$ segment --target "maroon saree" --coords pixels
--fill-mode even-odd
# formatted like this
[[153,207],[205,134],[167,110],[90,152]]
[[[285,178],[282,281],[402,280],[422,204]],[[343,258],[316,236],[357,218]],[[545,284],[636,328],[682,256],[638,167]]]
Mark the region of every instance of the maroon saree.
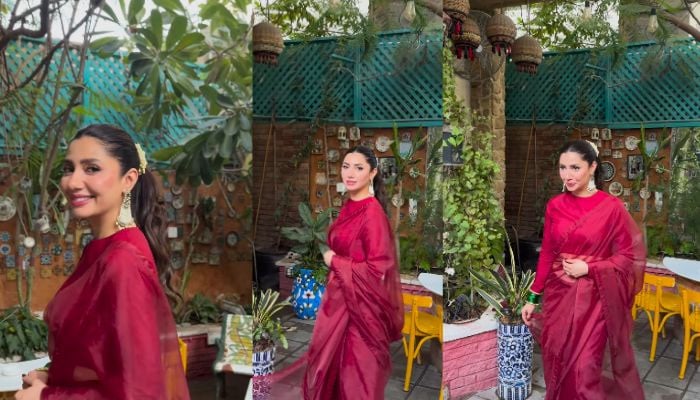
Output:
[[[644,395],[639,377],[631,344],[632,321],[630,311],[635,294],[641,289],[646,256],[642,235],[634,221],[618,199],[598,190],[592,197],[580,198],[567,192],[554,198],[548,203],[545,219],[545,234],[532,291],[543,292],[542,314],[536,316],[535,332],[541,346],[546,387],[546,400],[609,399],[643,399]],[[588,275],[578,278],[570,277],[563,272],[562,259],[583,259],[589,266]]]
[[[326,289],[318,314],[308,352],[288,370],[283,371],[272,378],[272,382],[279,382],[281,377],[289,383],[289,370],[305,366],[301,385],[304,400],[347,400],[352,399],[375,400],[384,399],[384,390],[391,374],[390,343],[401,338],[403,311],[400,282],[394,242],[389,222],[380,204],[373,196],[360,201],[348,200],[329,230],[329,246],[337,254],[333,257]],[[299,391],[284,390],[274,383],[270,399],[299,399]]]
[[66,281],[46,308],[45,316],[49,329],[49,352],[51,360],[48,382],[41,395],[42,400],[65,399],[88,399],[141,400],[145,399],[186,400],[190,398],[179,353],[174,321],[166,298],[161,287],[151,252],[145,237],[138,228],[126,228],[106,238],[94,240],[86,247],[75,271]]

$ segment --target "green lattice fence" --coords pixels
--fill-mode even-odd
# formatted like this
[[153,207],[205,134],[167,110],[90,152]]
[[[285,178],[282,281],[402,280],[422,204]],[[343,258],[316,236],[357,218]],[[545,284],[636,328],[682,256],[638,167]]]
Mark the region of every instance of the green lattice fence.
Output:
[[[186,123],[180,116],[173,116],[164,121],[164,127],[160,132],[150,133],[136,132],[136,120],[138,116],[131,106],[133,102],[129,89],[128,67],[119,56],[104,59],[91,54],[86,62],[84,74],[85,89],[82,100],[85,111],[84,115],[71,116],[79,126],[95,123],[105,123],[117,125],[129,132],[135,139],[143,143],[149,153],[158,149],[183,143],[192,132],[182,127]],[[13,103],[0,109],[0,117],[3,121],[0,125],[0,148],[21,146],[21,142],[16,141],[17,135],[13,134],[29,127],[27,119],[28,112],[17,103]],[[42,41],[24,39],[20,42],[12,42],[7,52],[9,69],[16,72],[18,68],[28,69],[37,65],[42,59]],[[50,115],[51,93],[45,93],[37,101],[35,121],[37,131],[45,129]],[[207,113],[204,99],[195,99],[185,111],[190,124],[198,117]],[[56,80],[59,61],[62,54],[60,50],[52,58],[48,80]],[[70,55],[74,68],[78,67],[78,50],[70,50]],[[61,92],[58,99],[66,103],[69,98],[69,90],[66,86]],[[26,97],[36,94],[27,92]],[[28,100],[22,104],[32,104]],[[9,137],[8,144],[4,139]]]
[[647,127],[700,126],[700,45],[694,41],[683,41],[665,48],[649,43],[630,46],[625,53],[620,64],[612,67],[611,55],[588,50],[546,54],[537,76],[518,73],[511,63],[506,68],[506,115],[509,122],[532,121],[534,109],[538,122],[576,122],[586,124],[597,124],[619,129],[639,127],[643,122]]
[[408,31],[397,31],[380,34],[376,48],[363,60],[361,48],[336,38],[319,39],[310,42],[288,41],[277,66],[255,65],[253,90],[254,96],[254,113],[257,119],[269,118],[274,113],[276,119],[313,119],[318,117],[333,122],[353,123],[361,127],[389,127],[395,122],[404,126],[437,126],[442,124],[442,96],[441,37],[433,35],[424,35],[417,39],[415,33]]

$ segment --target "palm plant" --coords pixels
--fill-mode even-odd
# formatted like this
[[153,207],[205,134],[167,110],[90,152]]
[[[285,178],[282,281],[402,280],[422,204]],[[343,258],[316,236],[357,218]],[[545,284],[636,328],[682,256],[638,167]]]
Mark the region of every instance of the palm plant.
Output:
[[280,343],[285,349],[289,346],[280,320],[276,315],[286,307],[292,305],[287,299],[278,302],[279,296],[279,292],[269,289],[264,292],[257,294],[253,292],[252,304],[253,326],[253,335],[254,351],[258,352],[263,351],[275,346],[276,343]]
[[524,306],[531,285],[534,279],[534,273],[530,270],[518,272],[516,268],[514,254],[509,241],[507,241],[507,245],[511,261],[510,270],[507,270],[505,266],[501,265],[495,270],[489,270],[490,276],[472,269],[471,273],[477,284],[475,289],[484,300],[499,314],[501,322],[505,324],[516,324],[520,322],[519,310]]

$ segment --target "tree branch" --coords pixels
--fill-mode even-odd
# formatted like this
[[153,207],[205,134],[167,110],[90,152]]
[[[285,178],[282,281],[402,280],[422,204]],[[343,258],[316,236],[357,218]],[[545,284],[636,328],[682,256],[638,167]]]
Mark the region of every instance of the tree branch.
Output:
[[698,25],[700,25],[700,20],[694,13],[690,6],[691,0],[683,0],[684,5],[687,11],[691,17],[695,20]]
[[664,10],[660,9],[658,12],[658,16],[664,19],[674,25],[678,28],[686,32],[692,36],[696,41],[700,41],[700,30],[699,30],[680,18]]
[[12,25],[9,25],[10,30],[6,31],[0,39],[0,51],[4,51],[8,44],[13,40],[21,36],[24,36],[32,38],[41,38],[48,32],[49,8],[52,0],[41,0],[41,3],[39,7],[40,15],[40,26],[38,30],[34,30],[23,28],[15,29],[11,29]]
[[88,20],[93,13],[96,7],[92,7],[88,9],[83,19],[77,24],[70,29],[63,38],[55,45],[52,48],[41,61],[34,70],[18,87],[19,88],[23,87],[30,83],[39,72],[44,68],[48,67],[48,66],[57,50],[62,47],[67,38],[71,35]]
[[[11,27],[18,22],[29,16],[34,12],[41,9],[43,6],[43,2],[42,4],[32,7],[26,10],[21,14],[12,17],[9,22],[8,27]],[[48,4],[56,3],[60,3],[61,0],[48,0]]]

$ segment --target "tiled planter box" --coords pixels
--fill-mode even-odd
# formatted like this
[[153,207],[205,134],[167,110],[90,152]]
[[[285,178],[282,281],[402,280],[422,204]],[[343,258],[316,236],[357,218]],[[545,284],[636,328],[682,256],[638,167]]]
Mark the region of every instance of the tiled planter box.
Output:
[[497,319],[493,310],[489,310],[483,314],[479,320],[463,324],[443,324],[444,333],[443,356],[443,385],[448,388],[450,398],[460,398],[468,394],[479,392],[497,386],[498,375],[497,356],[497,339],[496,332],[498,325]]

